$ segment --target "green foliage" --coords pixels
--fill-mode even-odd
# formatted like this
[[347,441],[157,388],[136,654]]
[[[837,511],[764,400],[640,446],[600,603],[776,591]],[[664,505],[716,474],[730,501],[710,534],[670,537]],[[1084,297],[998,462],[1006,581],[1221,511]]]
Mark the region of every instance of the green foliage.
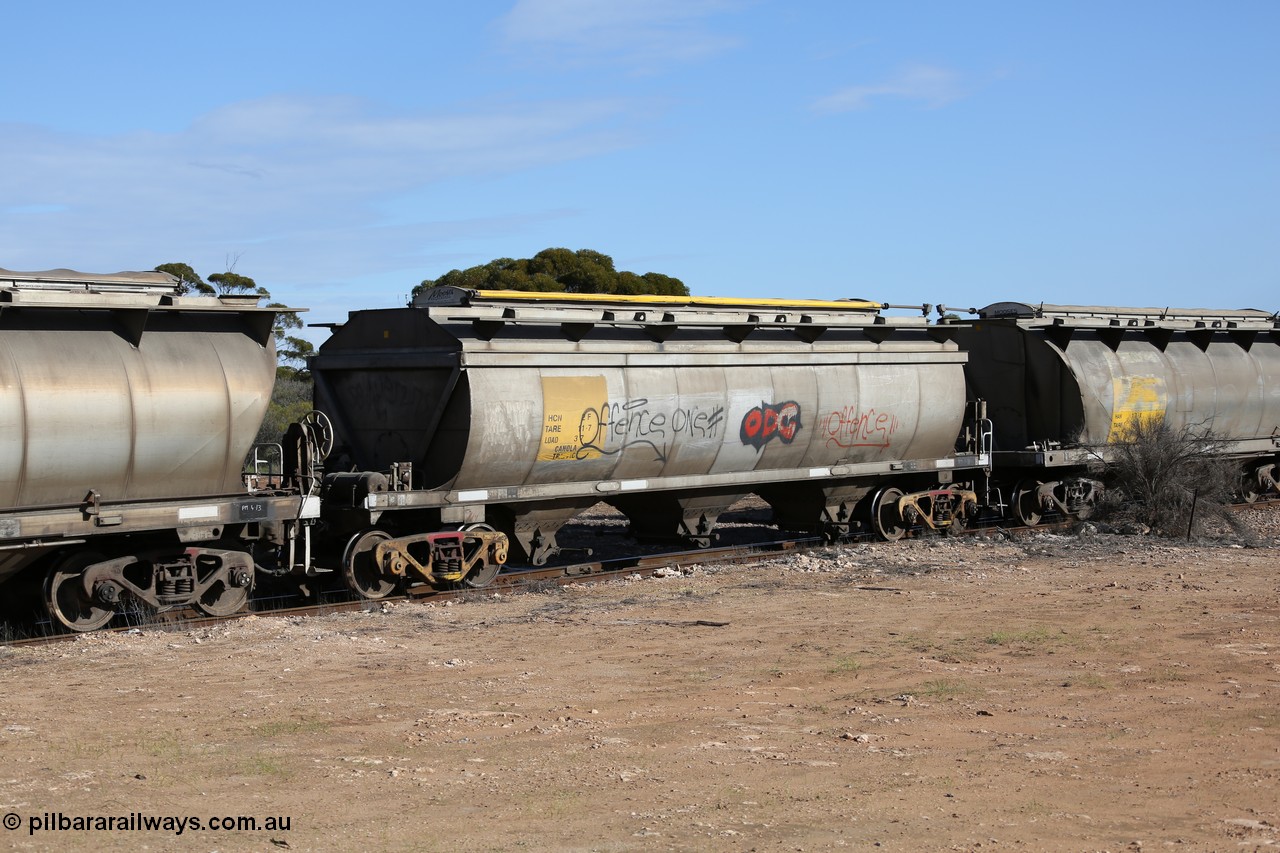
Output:
[[292,370],[296,376],[303,376],[306,372],[307,358],[314,354],[314,346],[307,340],[293,336],[283,335],[277,342],[277,358],[288,369]]
[[[299,329],[303,328],[303,323],[300,317],[295,312],[286,312],[278,315],[276,322],[276,337],[278,342],[282,336],[283,337],[283,329]],[[276,302],[270,302],[265,307],[272,308],[283,309],[289,307],[282,303]]]
[[206,283],[193,269],[189,264],[177,262],[162,264],[156,267],[155,271],[168,273],[178,279],[179,293],[185,294],[193,291],[200,294],[209,295],[214,295],[216,292],[215,288]]
[[[266,288],[259,286],[253,278],[230,271],[209,275],[207,282],[199,276],[189,264],[173,262],[159,265],[154,270],[168,273],[178,279],[181,293],[193,292],[204,295],[255,295],[261,298],[270,299],[270,293]],[[289,331],[303,328],[303,322],[295,312],[281,311],[276,314],[274,332],[278,359],[289,377],[298,378],[309,381],[305,370],[307,357],[314,353],[314,346],[305,339],[290,335]],[[265,307],[279,309],[288,307],[278,302],[268,302]]]
[[677,278],[652,272],[641,275],[632,272],[616,270],[613,259],[608,255],[588,249],[575,251],[563,248],[548,248],[527,259],[500,258],[465,270],[454,269],[434,280],[425,280],[413,290],[413,297],[432,287],[453,286],[467,289],[638,295],[689,295],[689,289]]
[[255,294],[259,296],[269,298],[270,294],[265,288],[258,286],[252,278],[228,271],[221,273],[216,273],[209,276],[207,280],[215,285],[219,294],[224,295],[244,295]]
[[[285,312],[277,315],[274,331],[278,359],[281,364],[289,367],[298,375],[304,374],[306,370],[307,358],[314,354],[315,349],[312,343],[303,338],[288,334],[288,330],[303,329],[303,322],[297,314],[292,312]],[[288,307],[281,303],[271,302],[265,307],[282,309]]]
[[256,443],[272,443],[280,441],[289,424],[299,421],[313,408],[312,397],[312,383],[309,377],[301,376],[290,368],[282,366],[277,372],[277,377],[267,412],[258,432]]

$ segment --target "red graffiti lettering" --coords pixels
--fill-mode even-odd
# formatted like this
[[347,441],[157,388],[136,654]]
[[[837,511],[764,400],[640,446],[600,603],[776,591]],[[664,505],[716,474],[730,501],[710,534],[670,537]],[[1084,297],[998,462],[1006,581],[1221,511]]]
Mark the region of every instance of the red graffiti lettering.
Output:
[[762,401],[761,405],[752,409],[745,415],[741,424],[740,437],[743,444],[750,445],[759,449],[776,437],[785,444],[791,444],[802,426],[800,405],[794,401],[787,401],[782,403],[768,404]]
[[858,447],[871,447],[886,448],[890,446],[891,437],[900,429],[900,422],[896,415],[874,409],[862,411],[851,405],[825,414],[820,417],[818,427],[820,434],[825,435],[828,446],[836,446],[845,448]]

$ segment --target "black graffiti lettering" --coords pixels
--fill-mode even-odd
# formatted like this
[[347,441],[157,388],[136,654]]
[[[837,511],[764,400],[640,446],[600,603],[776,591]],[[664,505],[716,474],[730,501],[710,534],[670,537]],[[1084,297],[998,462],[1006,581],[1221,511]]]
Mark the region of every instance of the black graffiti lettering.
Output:
[[609,456],[616,455],[631,447],[646,446],[653,450],[657,461],[665,461],[672,447],[682,438],[717,438],[724,419],[724,406],[718,406],[705,410],[695,406],[669,409],[652,406],[647,398],[637,398],[618,403],[607,403],[585,410],[580,417],[578,435],[580,447],[576,455],[579,459],[598,454]]

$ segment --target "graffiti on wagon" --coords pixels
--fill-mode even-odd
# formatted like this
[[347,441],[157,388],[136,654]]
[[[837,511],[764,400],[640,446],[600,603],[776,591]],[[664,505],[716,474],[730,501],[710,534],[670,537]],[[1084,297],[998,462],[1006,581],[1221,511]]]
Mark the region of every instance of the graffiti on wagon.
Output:
[[543,377],[544,403],[543,434],[538,456],[539,461],[579,460],[619,455],[636,447],[651,451],[655,461],[665,462],[675,445],[682,440],[719,439],[723,434],[725,415],[724,405],[682,405],[676,400],[658,401],[640,397],[610,402],[604,377]]
[[895,414],[873,408],[862,410],[854,406],[846,406],[821,415],[818,421],[819,434],[825,436],[827,446],[845,448],[862,447],[889,448],[892,437],[900,428],[900,420]]
[[760,449],[776,438],[784,444],[791,444],[802,425],[800,404],[794,401],[788,401],[780,403],[766,403],[762,401],[760,405],[753,408],[746,413],[740,425],[740,436],[742,443]]

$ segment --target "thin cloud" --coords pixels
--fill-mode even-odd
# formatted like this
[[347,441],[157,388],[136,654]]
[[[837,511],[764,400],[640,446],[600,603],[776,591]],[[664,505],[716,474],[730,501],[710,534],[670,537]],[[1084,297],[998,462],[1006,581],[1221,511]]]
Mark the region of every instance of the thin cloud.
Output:
[[[501,175],[599,155],[634,145],[640,137],[633,104],[609,100],[551,102],[449,114],[393,114],[354,98],[274,98],[229,105],[205,115],[180,133],[138,132],[112,136],[63,133],[31,125],[0,124],[0,200],[0,266],[29,269],[65,265],[68,257],[47,258],[49,247],[62,246],[76,255],[70,262],[89,268],[214,257],[251,247],[255,274],[288,273],[319,255],[332,264],[369,273],[433,248],[455,235],[521,227],[520,222],[394,222],[385,205],[407,195],[429,193],[433,183],[458,177]],[[564,216],[563,210],[542,212],[535,206],[526,216]]]
[[812,108],[816,113],[831,114],[868,109],[876,99],[899,99],[922,102],[929,107],[938,107],[962,98],[965,94],[959,75],[951,70],[929,65],[917,65],[906,69],[892,78],[876,84],[851,86],[813,101]]
[[731,0],[653,0],[649,2],[601,2],[597,0],[521,0],[497,22],[506,46],[512,51],[533,53],[539,61],[571,65],[604,63],[617,64],[639,72],[653,73],[673,64],[697,60],[738,46],[738,39],[711,30],[706,19],[742,5]]

